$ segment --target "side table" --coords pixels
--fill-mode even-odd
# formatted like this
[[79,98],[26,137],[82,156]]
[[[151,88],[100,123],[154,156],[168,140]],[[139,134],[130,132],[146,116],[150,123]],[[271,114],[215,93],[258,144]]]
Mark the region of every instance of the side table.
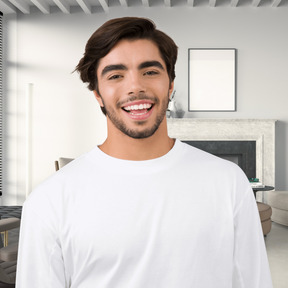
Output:
[[255,199],[256,197],[256,193],[259,191],[269,191],[274,189],[274,187],[272,186],[265,186],[261,188],[261,187],[256,188],[258,187],[252,188],[254,193]]

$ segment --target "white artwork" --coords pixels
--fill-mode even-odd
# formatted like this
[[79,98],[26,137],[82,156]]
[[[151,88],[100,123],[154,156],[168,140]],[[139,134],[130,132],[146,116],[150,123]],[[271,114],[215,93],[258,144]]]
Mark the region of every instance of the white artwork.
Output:
[[236,66],[235,62],[236,56],[236,49],[189,49],[189,111],[236,111]]

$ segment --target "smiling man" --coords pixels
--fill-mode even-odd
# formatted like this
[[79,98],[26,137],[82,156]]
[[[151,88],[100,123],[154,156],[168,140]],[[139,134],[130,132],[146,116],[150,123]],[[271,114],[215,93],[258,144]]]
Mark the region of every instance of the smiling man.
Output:
[[169,137],[167,132],[166,111],[174,85],[177,46],[171,38],[157,29],[152,21],[142,18],[127,17],[109,20],[93,34],[87,43],[84,55],[76,68],[82,80],[94,94],[107,120],[107,139],[100,145],[61,169],[34,190],[25,203],[22,217],[16,288],[62,287],[81,288],[226,288],[272,288],[271,279],[259,216],[253,193],[247,178],[237,165],[194,148]]

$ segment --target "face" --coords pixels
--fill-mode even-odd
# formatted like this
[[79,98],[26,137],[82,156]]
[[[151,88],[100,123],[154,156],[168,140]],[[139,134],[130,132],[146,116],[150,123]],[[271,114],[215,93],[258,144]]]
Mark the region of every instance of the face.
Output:
[[108,133],[119,132],[136,139],[146,138],[152,136],[159,129],[165,117],[170,95],[173,90],[173,83],[170,83],[165,63],[162,58],[158,48],[151,40],[122,40],[104,57],[100,61],[97,71],[98,85],[98,92],[94,91],[96,98],[101,106],[105,108],[107,113]]

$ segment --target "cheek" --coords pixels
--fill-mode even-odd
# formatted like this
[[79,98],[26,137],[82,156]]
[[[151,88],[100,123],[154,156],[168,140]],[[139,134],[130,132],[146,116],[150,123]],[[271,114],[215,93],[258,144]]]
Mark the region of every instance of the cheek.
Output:
[[100,94],[103,98],[109,98],[116,94],[117,93],[117,89],[116,89],[115,85],[113,85],[103,84],[98,86]]
[[168,81],[167,83],[160,83],[160,84],[158,83],[153,86],[153,87],[155,94],[157,94],[159,98],[165,99],[169,97],[171,95],[167,95],[170,94],[169,85]]
[[122,94],[123,96],[123,89],[120,87],[106,85],[102,85],[102,88],[100,85],[99,90],[100,94],[105,106],[116,106],[119,101],[121,97]]

